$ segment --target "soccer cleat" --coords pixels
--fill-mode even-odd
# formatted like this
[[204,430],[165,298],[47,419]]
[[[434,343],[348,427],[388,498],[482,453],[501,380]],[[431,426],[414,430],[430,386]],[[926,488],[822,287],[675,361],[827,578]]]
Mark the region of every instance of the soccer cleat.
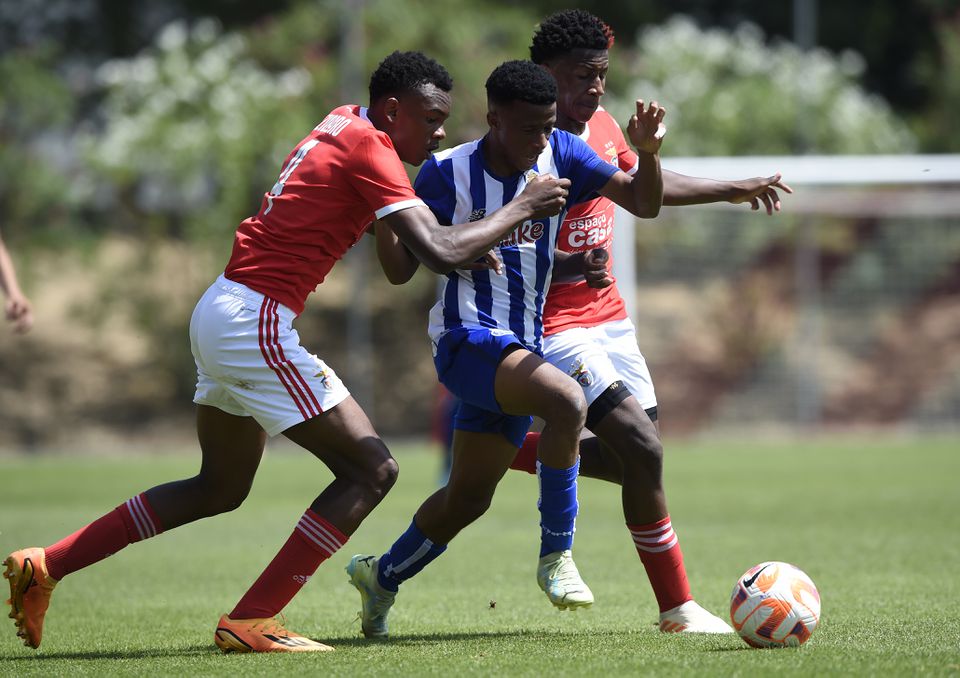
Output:
[[362,605],[361,618],[361,627],[364,635],[368,638],[384,638],[388,636],[387,616],[395,600],[396,592],[392,592],[383,588],[378,581],[377,574],[378,558],[372,556],[354,555],[345,570],[350,577],[350,583],[360,592]]
[[44,618],[49,605],[50,597],[57,582],[46,571],[44,548],[33,547],[13,552],[3,561],[5,568],[3,576],[9,580],[11,598],[6,602],[12,607],[8,617],[13,619],[17,627],[17,636],[23,640],[25,646],[38,648],[41,642]]
[[724,621],[706,610],[693,600],[689,600],[679,606],[660,614],[659,625],[660,631],[666,633],[694,633],[719,634],[734,633],[733,629]]
[[561,610],[575,610],[581,607],[590,607],[594,601],[593,595],[588,586],[584,583],[572,558],[571,550],[565,550],[545,555],[539,561],[537,575],[538,583],[549,599],[552,604]]
[[235,620],[224,615],[220,618],[214,637],[215,643],[224,653],[237,652],[319,652],[332,651],[334,648],[289,631],[275,618],[268,618]]

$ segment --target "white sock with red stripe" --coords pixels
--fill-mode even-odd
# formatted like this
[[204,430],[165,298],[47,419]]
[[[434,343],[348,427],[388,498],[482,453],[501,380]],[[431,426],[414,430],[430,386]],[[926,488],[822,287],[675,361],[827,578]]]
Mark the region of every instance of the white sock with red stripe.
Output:
[[141,493],[100,518],[52,545],[45,548],[45,559],[48,573],[56,580],[116,553],[128,545],[160,534],[163,529],[145,494]]
[[692,599],[683,561],[682,552],[669,515],[658,521],[644,525],[627,525],[658,602],[660,613],[672,609]]
[[349,537],[312,510],[307,509],[290,537],[275,557],[229,615],[230,619],[247,619],[272,617],[279,613],[310,578],[319,566],[345,544]]

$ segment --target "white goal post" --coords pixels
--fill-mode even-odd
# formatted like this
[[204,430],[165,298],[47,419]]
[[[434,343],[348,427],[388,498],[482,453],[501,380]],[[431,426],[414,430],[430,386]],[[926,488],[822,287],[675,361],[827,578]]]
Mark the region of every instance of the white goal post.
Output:
[[[912,155],[841,155],[698,157],[678,157],[662,159],[664,169],[691,176],[725,180],[735,180],[781,172],[784,181],[793,188],[817,187],[816,191],[801,190],[798,195],[785,197],[782,209],[791,213],[863,214],[867,213],[936,216],[960,215],[960,154],[916,154]],[[634,226],[641,226],[630,213],[617,206],[615,221],[617,225],[613,248],[614,274],[621,281],[636,280]],[[636,286],[620,284],[619,288],[631,317],[636,318]],[[747,209],[743,205],[713,205],[713,209]]]

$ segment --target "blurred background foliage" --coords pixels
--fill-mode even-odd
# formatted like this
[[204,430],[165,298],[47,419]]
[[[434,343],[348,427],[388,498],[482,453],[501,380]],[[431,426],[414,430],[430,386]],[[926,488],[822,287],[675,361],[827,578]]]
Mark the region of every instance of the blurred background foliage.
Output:
[[[455,79],[453,116],[448,124],[448,146],[484,133],[484,80],[502,60],[525,57],[538,19],[568,3],[494,0],[367,0],[363,3],[328,0],[0,0],[0,230],[17,256],[27,288],[78,263],[90,281],[59,291],[72,296],[65,317],[106,344],[122,324],[139,343],[118,366],[149,364],[154,385],[126,398],[143,412],[158,410],[155,402],[176,399],[188,405],[194,376],[184,337],[192,301],[226,261],[235,225],[257,208],[287,152],[332,108],[347,101],[365,103],[368,73],[392,50],[421,49],[448,67]],[[670,110],[668,155],[943,152],[960,150],[960,3],[946,0],[856,2],[848,0],[819,3],[818,48],[805,52],[793,45],[790,3],[679,1],[582,2],[576,4],[605,18],[617,32],[606,105],[624,122],[636,97],[659,98]],[[413,298],[401,315],[416,314],[415,330],[422,329],[421,308],[432,294],[432,280],[383,292],[382,299]],[[337,342],[332,326],[315,323],[316,341]],[[359,7],[360,34],[345,29],[345,14]],[[343,306],[321,292],[315,306],[328,310]],[[362,78],[351,79],[343,55],[351,55]],[[0,351],[6,375],[17,367]],[[74,348],[82,356],[92,339]],[[105,394],[102,411],[113,411]]]
[[[447,129],[452,144],[483,133],[483,80],[501,60],[525,55],[535,23],[554,3],[444,2],[369,0],[363,4],[362,82],[341,87],[344,2],[321,0],[305,2],[153,1],[114,2],[25,0],[0,5],[0,75],[4,84],[0,97],[0,201],[5,236],[13,242],[70,244],[71,234],[104,232],[201,240],[225,237],[255,206],[289,148],[334,105],[364,93],[367,73],[392,49],[422,49],[449,67],[456,80],[454,115]],[[913,3],[821,3],[819,48],[805,53],[786,40],[790,11],[760,3],[730,2],[720,14],[707,2],[658,3],[579,3],[608,19],[618,32],[607,106],[623,120],[636,96],[660,98],[671,110],[671,155],[809,153],[940,152],[960,149],[960,135],[950,117],[960,106],[960,11],[955,3],[927,0]]]

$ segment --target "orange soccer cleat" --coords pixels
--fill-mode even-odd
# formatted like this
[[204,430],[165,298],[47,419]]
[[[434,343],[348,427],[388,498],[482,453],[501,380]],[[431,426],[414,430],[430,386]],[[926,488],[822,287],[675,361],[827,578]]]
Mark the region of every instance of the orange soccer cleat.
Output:
[[215,643],[224,653],[235,652],[315,652],[332,651],[334,648],[289,631],[275,618],[248,619],[236,620],[230,619],[226,614],[220,618],[215,634]]
[[17,629],[17,633],[27,647],[38,648],[41,642],[44,619],[56,581],[46,571],[44,548],[33,547],[13,552],[3,561],[5,568],[3,576],[9,581],[11,595],[7,602],[11,607],[10,618],[14,619]]

